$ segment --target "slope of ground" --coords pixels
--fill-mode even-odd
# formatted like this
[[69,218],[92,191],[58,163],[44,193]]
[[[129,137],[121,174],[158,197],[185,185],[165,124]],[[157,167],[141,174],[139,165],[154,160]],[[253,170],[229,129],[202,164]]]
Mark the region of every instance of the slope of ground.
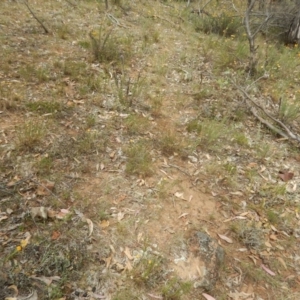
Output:
[[[217,299],[299,299],[299,166],[298,148],[286,140],[277,138],[249,114],[241,96],[230,81],[252,83],[240,71],[247,56],[247,42],[195,31],[195,17],[185,3],[174,1],[112,1],[106,11],[104,3],[95,1],[35,1],[29,3],[33,13],[48,30],[47,35],[23,2],[5,1],[0,2],[1,28],[0,111],[0,206],[0,243],[1,247],[0,298],[31,296],[27,299],[204,299],[209,294]],[[205,231],[224,248],[225,257],[215,288],[207,290],[195,287],[193,279],[198,261],[188,255],[191,246],[188,242],[196,231]],[[259,92],[276,96],[277,77],[284,76],[276,66],[273,76],[256,87]],[[289,93],[298,93],[295,82],[289,82]],[[297,50],[291,49],[288,55],[297,60]],[[177,263],[180,259],[186,261],[183,268]],[[295,66],[294,77],[300,74]]]

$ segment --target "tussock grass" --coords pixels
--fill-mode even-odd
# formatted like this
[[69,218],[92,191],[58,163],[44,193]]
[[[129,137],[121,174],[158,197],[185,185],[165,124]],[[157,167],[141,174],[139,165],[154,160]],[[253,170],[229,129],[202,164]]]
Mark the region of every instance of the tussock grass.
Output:
[[163,260],[161,257],[152,255],[147,255],[146,257],[142,257],[138,262],[135,267],[131,272],[131,277],[135,284],[138,286],[146,287],[151,288],[155,287],[160,284],[163,279],[164,281],[164,275]]
[[34,150],[34,148],[38,146],[42,146],[43,143],[47,133],[46,127],[44,122],[38,120],[32,121],[34,120],[30,120],[26,122],[25,123],[22,127],[18,128],[17,137],[17,145],[20,149],[21,150]]
[[150,121],[146,118],[142,116],[133,114],[129,116],[128,116],[125,121],[124,124],[126,126],[127,132],[131,135],[135,135],[142,134],[140,135],[146,134],[149,129],[150,125]]
[[260,249],[262,249],[264,240],[262,228],[259,228],[254,225],[256,224],[249,224],[245,222],[236,222],[232,225],[231,229],[237,236],[238,239],[247,247],[259,250]]
[[148,143],[142,140],[135,143],[133,144],[128,146],[125,150],[125,154],[127,155],[126,172],[127,174],[134,175],[148,176],[152,174],[153,172],[152,160],[151,156],[149,152],[149,147]]

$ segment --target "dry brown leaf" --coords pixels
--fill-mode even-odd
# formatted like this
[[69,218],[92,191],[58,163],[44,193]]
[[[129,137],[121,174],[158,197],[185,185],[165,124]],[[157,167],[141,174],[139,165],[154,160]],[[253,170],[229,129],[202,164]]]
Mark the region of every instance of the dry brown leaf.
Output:
[[120,212],[117,214],[117,219],[119,223],[123,218],[124,218],[125,214],[124,212]]
[[99,226],[103,229],[108,227],[109,225],[109,221],[107,220],[102,220],[99,224]]
[[245,248],[240,248],[238,249],[237,250],[237,251],[241,252],[245,252],[249,249]]
[[56,217],[56,212],[54,210],[48,209],[47,210],[48,217],[52,219]]
[[265,243],[266,247],[271,248],[272,248],[272,246],[270,242],[266,241]]
[[285,269],[286,271],[288,269],[285,262],[284,262],[283,258],[279,257],[278,258],[278,259]]
[[8,288],[8,289],[13,291],[14,292],[10,292],[17,296],[19,292],[17,286],[15,285],[10,285]]
[[251,168],[255,168],[259,165],[257,163],[253,162],[252,162],[248,164],[247,167],[248,168],[253,169]]
[[26,296],[26,298],[22,297],[19,298],[19,297],[16,299],[21,300],[25,299],[28,300],[38,300],[38,298],[37,291],[35,290],[33,291],[32,291],[30,295]]
[[187,216],[188,215],[190,214],[188,213],[184,213],[182,214],[177,218],[179,219]]
[[113,255],[112,253],[110,256],[105,259],[104,259],[106,263],[106,268],[108,269],[110,266],[112,261]]
[[43,276],[38,277],[34,276],[30,276],[30,278],[42,281],[44,283],[48,286],[50,286],[53,281],[58,281],[62,278],[58,276],[47,277]]
[[294,177],[294,173],[293,173],[286,170],[282,170],[284,171],[279,171],[279,175],[278,175],[281,180],[285,182],[286,182],[290,180]]
[[45,181],[47,182],[44,182],[40,185],[38,186],[37,191],[36,190],[37,195],[42,196],[49,195],[54,188],[55,187],[55,183],[50,181]]
[[255,256],[251,255],[247,256],[253,261],[256,266],[257,260],[257,258]]
[[56,216],[57,219],[63,219],[71,212],[67,209],[61,209],[60,212],[57,213]]
[[253,300],[255,299],[253,294],[251,294],[243,292],[230,292],[228,295],[231,299],[236,300]]
[[228,243],[233,243],[232,239],[231,239],[228,237],[224,235],[218,234],[218,235],[220,238]]
[[47,188],[52,191],[53,190],[55,186],[55,182],[53,182],[48,180],[44,183],[42,184]]
[[120,202],[126,199],[126,195],[125,194],[120,196],[114,201],[119,202]]
[[180,199],[185,200],[186,200],[183,195],[185,195],[181,192],[175,192],[174,195],[175,196]]
[[278,230],[272,225],[270,225],[271,229],[276,232],[278,232]]
[[137,240],[138,244],[142,239],[143,237],[143,233],[141,232],[139,232],[137,236]]
[[276,248],[282,251],[286,250],[283,248],[285,247],[279,246],[281,245],[276,245]]
[[3,220],[7,219],[9,217],[5,216],[1,216],[3,217],[0,217],[0,222]]
[[127,246],[124,251],[125,255],[127,256],[129,260],[133,260],[133,258],[130,252],[130,250]]
[[239,215],[241,216],[245,216],[249,214],[249,212],[244,212]]
[[148,293],[147,295],[152,298],[157,299],[163,299],[163,297],[162,296],[158,296],[153,294]]
[[86,221],[88,224],[89,232],[89,236],[88,234],[89,238],[92,234],[93,232],[93,226],[94,226],[92,221],[91,220],[87,218]]
[[47,219],[48,215],[47,210],[45,207],[33,207],[30,209],[30,213],[33,219],[36,217],[41,217],[43,219]]
[[129,260],[126,260],[126,264],[125,269],[129,271],[131,271],[133,268]]
[[51,237],[52,240],[56,240],[60,237],[61,233],[58,231],[53,231]]
[[7,182],[7,187],[11,187],[15,185],[20,179],[19,177],[15,176],[12,181],[11,180],[8,184]]

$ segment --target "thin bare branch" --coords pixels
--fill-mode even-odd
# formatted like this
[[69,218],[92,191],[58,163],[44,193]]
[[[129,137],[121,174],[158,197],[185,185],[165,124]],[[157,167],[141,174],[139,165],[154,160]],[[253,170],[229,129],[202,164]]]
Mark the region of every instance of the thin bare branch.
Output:
[[[251,113],[262,123],[272,130],[274,131],[283,137],[300,142],[300,136],[294,133],[281,121],[275,118],[268,112],[267,112],[265,108],[260,105],[255,101],[252,98],[247,92],[246,90],[239,86],[234,82],[233,83],[238,90],[248,99],[252,105],[247,104],[250,108]],[[252,106],[253,105],[260,110],[270,119],[282,129],[277,128],[266,120],[257,114],[255,108]]]
[[42,27],[47,35],[48,34],[51,32],[47,29],[47,28],[42,22],[35,14],[31,8],[30,7],[27,1],[28,0],[23,0],[23,2],[34,18]]

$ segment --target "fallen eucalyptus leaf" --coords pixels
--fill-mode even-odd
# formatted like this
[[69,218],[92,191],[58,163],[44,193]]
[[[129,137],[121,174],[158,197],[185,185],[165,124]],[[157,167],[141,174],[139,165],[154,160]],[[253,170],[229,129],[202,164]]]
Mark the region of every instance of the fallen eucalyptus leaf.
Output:
[[233,243],[232,239],[231,239],[228,237],[224,235],[218,234],[218,235],[220,238],[228,243]]
[[268,268],[263,264],[261,264],[261,266],[269,275],[273,276],[277,275],[275,273]]
[[208,294],[204,293],[202,293],[202,295],[205,299],[210,300],[216,300],[216,299]]

